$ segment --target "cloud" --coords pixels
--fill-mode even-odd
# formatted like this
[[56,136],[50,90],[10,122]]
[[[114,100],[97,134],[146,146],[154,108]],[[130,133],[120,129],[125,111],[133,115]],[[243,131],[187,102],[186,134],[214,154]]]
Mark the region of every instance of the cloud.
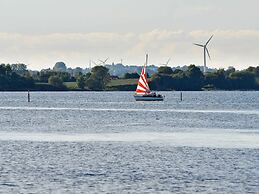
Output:
[[151,31],[142,33],[110,33],[106,32],[88,33],[55,33],[49,34],[33,35],[13,33],[0,33],[0,56],[1,62],[15,62],[19,61],[31,64],[32,68],[37,69],[51,67],[57,61],[63,60],[70,66],[87,66],[89,59],[98,60],[96,59],[109,57],[112,59],[108,62],[118,62],[122,57],[127,64],[143,64],[145,52],[151,55],[150,63],[160,64],[165,62],[167,58],[172,57],[172,61],[171,65],[188,64],[192,63],[199,64],[203,64],[202,53],[202,49],[191,45],[195,42],[200,43],[205,43],[208,38],[213,34],[215,35],[209,46],[212,58],[208,65],[218,67],[225,67],[233,65],[239,68],[246,68],[247,66],[259,64],[259,47],[258,43],[259,39],[259,30],[236,30],[192,31],[188,32],[179,30],[156,29]]
[[190,32],[190,35],[193,37],[198,37],[196,38],[207,36],[211,36],[209,35],[214,34],[221,38],[228,38],[226,39],[233,38],[259,38],[259,30],[219,30],[209,31],[205,31],[199,30],[201,31],[194,31]]

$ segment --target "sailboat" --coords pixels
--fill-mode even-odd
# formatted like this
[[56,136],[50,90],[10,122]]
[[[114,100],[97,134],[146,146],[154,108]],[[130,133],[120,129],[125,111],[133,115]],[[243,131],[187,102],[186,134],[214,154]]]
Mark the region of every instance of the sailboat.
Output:
[[165,97],[160,94],[155,93],[157,92],[152,92],[149,87],[147,79],[146,69],[148,57],[148,55],[146,55],[146,62],[143,67],[141,73],[136,90],[134,96],[134,97],[136,101],[163,101]]

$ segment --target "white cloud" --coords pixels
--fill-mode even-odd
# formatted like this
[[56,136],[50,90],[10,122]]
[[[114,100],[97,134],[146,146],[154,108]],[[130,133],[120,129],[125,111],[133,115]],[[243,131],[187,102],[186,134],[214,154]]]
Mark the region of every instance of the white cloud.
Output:
[[216,67],[225,67],[233,65],[239,68],[246,68],[247,66],[259,64],[259,47],[258,43],[259,39],[259,30],[234,30],[194,31],[187,32],[178,30],[166,30],[156,29],[151,31],[143,33],[98,33],[59,33],[35,35],[12,33],[0,33],[0,62],[15,62],[19,61],[31,64],[30,68],[37,69],[51,67],[57,61],[65,61],[70,66],[87,66],[88,62],[90,58],[95,60],[102,58],[110,57],[112,59],[108,62],[118,62],[122,57],[125,63],[132,64],[143,64],[145,52],[150,54],[150,63],[160,64],[166,61],[167,58],[172,57],[171,65],[186,64],[194,63],[197,64],[202,64],[202,49],[192,45],[193,42],[204,43],[213,33],[215,36],[209,46],[212,58],[208,65]]

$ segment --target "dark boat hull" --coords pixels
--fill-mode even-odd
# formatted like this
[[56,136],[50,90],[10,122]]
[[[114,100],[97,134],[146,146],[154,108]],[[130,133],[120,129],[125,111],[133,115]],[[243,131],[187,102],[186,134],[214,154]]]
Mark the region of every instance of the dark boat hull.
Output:
[[162,96],[155,96],[141,95],[134,95],[135,100],[138,101],[163,101],[164,99],[164,97]]

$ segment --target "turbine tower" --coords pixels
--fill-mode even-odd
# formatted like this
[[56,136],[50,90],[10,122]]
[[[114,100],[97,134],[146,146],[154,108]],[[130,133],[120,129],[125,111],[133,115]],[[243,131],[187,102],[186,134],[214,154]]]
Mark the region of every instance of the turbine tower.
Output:
[[206,62],[206,55],[208,55],[209,59],[211,59],[207,46],[213,37],[215,35],[212,35],[206,43],[205,45],[199,44],[194,43],[194,45],[201,47],[203,47],[204,53],[204,72],[205,74],[207,69]]
[[89,71],[91,71],[92,65],[92,60],[90,58],[89,63]]

